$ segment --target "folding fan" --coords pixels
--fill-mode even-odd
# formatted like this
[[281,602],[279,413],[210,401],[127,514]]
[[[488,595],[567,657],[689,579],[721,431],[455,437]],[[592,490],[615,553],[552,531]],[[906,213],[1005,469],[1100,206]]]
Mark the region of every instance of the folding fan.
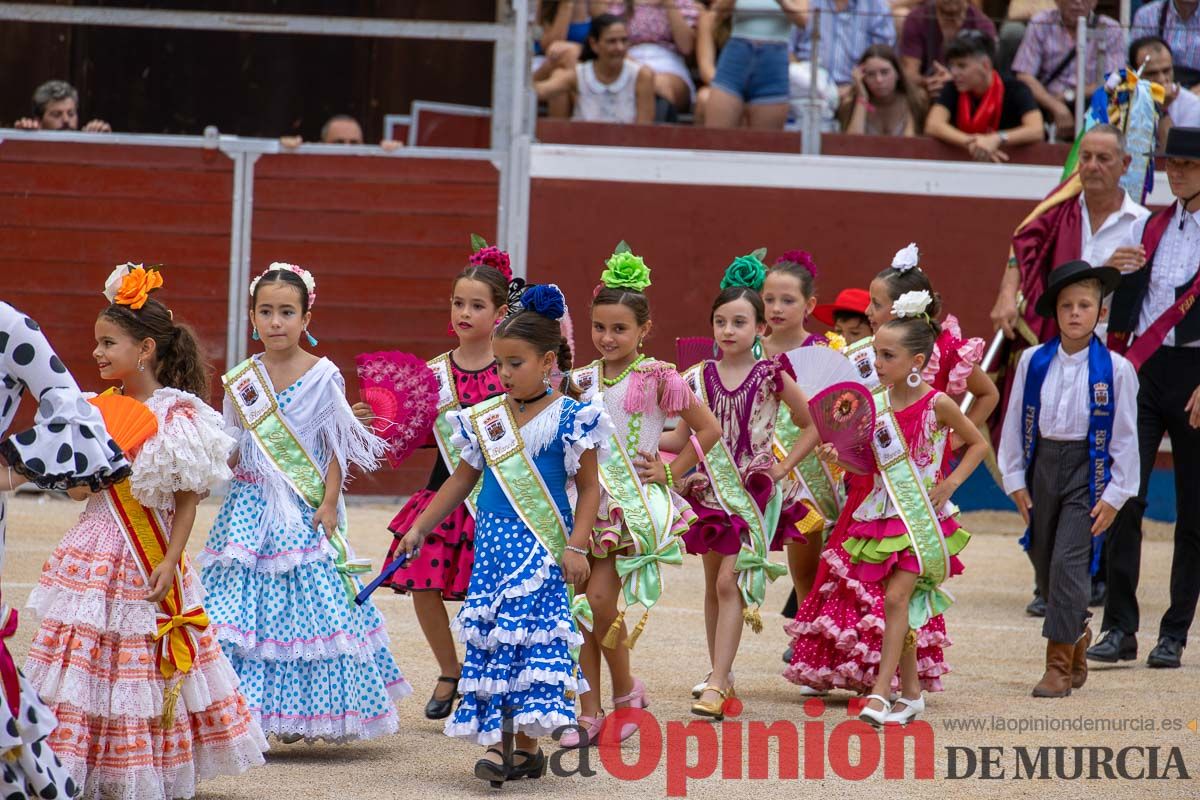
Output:
[[143,403],[131,397],[114,393],[107,393],[89,398],[89,402],[98,407],[110,436],[128,457],[149,438],[157,433],[158,427],[157,419],[152,411]]
[[676,339],[677,357],[677,369],[682,371],[706,359],[714,359],[715,341],[710,337],[680,337]]
[[427,440],[436,418],[439,392],[438,380],[425,361],[409,353],[398,351],[383,351],[361,354],[355,357],[362,401],[371,406],[374,417],[371,422],[372,430],[389,444],[388,461],[395,468]]
[[876,412],[872,395],[860,382],[839,382],[816,393],[808,402],[814,424],[823,442],[831,444],[837,449],[840,461],[867,473],[874,470],[875,460],[871,445],[871,438],[874,433]]
[[843,354],[829,347],[817,346],[810,346],[797,348],[787,352],[786,356],[792,365],[796,376],[796,381],[806,396],[811,398],[829,386],[843,382],[857,382],[858,376],[852,364]]

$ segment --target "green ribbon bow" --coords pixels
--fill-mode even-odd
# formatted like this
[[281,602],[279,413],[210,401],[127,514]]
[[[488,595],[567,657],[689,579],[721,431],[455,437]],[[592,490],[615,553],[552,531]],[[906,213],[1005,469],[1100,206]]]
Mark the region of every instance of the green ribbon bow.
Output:
[[920,629],[934,616],[940,615],[952,605],[954,601],[953,596],[937,584],[925,578],[919,578],[910,599],[908,611],[909,621],[909,627],[914,630]]
[[359,589],[352,576],[369,573],[372,569],[370,559],[349,559],[349,549],[342,530],[338,528],[328,539],[335,551],[334,566],[340,577],[350,606],[355,608],[355,598]]
[[735,569],[739,574],[739,585],[747,606],[760,606],[765,600],[766,583],[788,574],[787,566],[770,561],[767,557],[744,548],[739,551],[735,564]]
[[572,618],[576,620],[580,626],[590,631],[593,629],[593,613],[587,597],[584,593],[574,594],[571,599],[570,604],[570,610]]
[[[617,556],[615,565],[618,576],[624,581],[624,593],[627,606],[639,604],[648,610],[657,602],[662,593],[661,564],[683,565],[683,554],[677,537],[670,537],[656,551],[640,555],[626,556]],[[631,581],[625,579],[632,575]]]

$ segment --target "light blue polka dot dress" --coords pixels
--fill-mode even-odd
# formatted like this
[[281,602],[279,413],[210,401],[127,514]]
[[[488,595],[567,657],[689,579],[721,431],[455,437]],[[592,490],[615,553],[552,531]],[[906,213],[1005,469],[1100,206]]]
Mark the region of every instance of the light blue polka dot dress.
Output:
[[[240,425],[236,411],[226,397],[226,419],[239,436],[239,459],[230,488],[199,559],[212,628],[239,676],[247,703],[268,735],[340,742],[394,733],[398,726],[394,701],[412,692],[390,653],[383,619],[372,603],[356,606],[348,600],[342,579],[334,564],[335,554],[322,531],[312,529],[313,511],[291,487]],[[375,468],[382,444],[356,421],[345,399],[342,379],[333,363],[323,358],[293,385],[276,394],[283,416],[324,474],[335,457],[345,473],[352,463],[368,470]],[[338,515],[345,520],[341,502]]]
[[[575,722],[574,704],[566,693],[587,690],[570,651],[583,642],[571,615],[567,587],[560,567],[512,507],[491,470],[487,469],[469,419],[470,409],[450,417],[456,431],[454,441],[466,461],[484,472],[476,522],[475,558],[466,599],[451,628],[466,648],[459,688],[464,696],[445,727],[446,734],[487,745],[500,741],[504,717],[512,717],[515,731],[531,736],[542,736]],[[586,405],[564,397],[556,400],[520,429],[525,445],[565,521],[569,533],[573,522],[567,484],[578,468],[581,453],[589,449],[604,449],[614,429],[601,400]]]

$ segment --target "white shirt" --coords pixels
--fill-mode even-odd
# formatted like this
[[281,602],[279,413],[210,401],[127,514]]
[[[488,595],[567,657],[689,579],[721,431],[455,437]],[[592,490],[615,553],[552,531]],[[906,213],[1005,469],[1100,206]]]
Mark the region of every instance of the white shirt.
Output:
[[610,84],[600,81],[595,72],[595,60],[590,60],[576,66],[577,76],[577,96],[573,118],[580,121],[631,124],[636,122],[637,116],[636,82],[641,66],[626,58],[616,80]]
[[[1177,203],[1175,212],[1158,245],[1151,270],[1148,290],[1143,302],[1140,319],[1135,334],[1140,335],[1176,301],[1176,287],[1187,285],[1195,278],[1200,262],[1200,211],[1189,213],[1185,212],[1181,203]],[[1170,330],[1163,341],[1163,346],[1175,346],[1175,331]],[[1189,347],[1200,347],[1199,340],[1182,346]],[[1179,230],[1181,219],[1183,223],[1183,230]]]
[[[1039,420],[1039,437],[1058,441],[1086,441],[1088,437],[1090,409],[1089,405],[1088,348],[1069,356],[1060,346],[1042,384]],[[1138,378],[1131,364],[1121,355],[1112,353],[1114,384],[1113,390],[1114,418],[1109,454],[1112,460],[1110,481],[1101,495],[1102,499],[1119,510],[1128,499],[1137,495],[1140,485],[1140,464],[1137,430],[1137,410]],[[1026,468],[1023,449],[1023,408],[1026,377],[1032,356],[1040,348],[1028,348],[1022,353],[1010,396],[997,457],[1004,489],[1007,494],[1026,488]]]
[[[1096,231],[1092,232],[1085,194],[1081,192],[1079,200],[1081,208],[1081,259],[1094,266],[1104,266],[1117,248],[1136,246],[1140,241],[1142,227],[1139,223],[1150,216],[1150,211],[1132,200],[1128,193],[1123,191],[1122,206],[1107,217]],[[1095,333],[1103,341],[1107,334],[1108,317],[1111,300],[1111,295],[1104,299],[1099,323]]]
[[1167,114],[1174,127],[1200,127],[1200,97],[1188,90],[1180,88],[1176,98],[1167,109]]

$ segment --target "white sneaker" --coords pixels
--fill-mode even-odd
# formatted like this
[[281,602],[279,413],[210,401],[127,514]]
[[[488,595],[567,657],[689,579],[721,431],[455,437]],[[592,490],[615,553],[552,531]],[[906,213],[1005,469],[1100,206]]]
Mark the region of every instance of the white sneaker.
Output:
[[[712,674],[711,672],[706,675],[704,680],[694,686],[691,693],[694,699],[699,699],[705,689],[709,684],[709,680]],[[732,687],[734,681],[734,674],[731,670],[729,674],[729,682]]]
[[880,710],[875,710],[865,704],[859,715],[859,719],[868,723],[875,727],[881,727],[891,712],[892,705],[889,700],[880,695],[872,694],[866,697],[868,703],[873,700],[879,700],[884,707]]
[[[923,694],[915,699],[900,697],[893,706],[894,710],[885,717],[884,723],[906,725],[926,709]],[[904,708],[897,708],[902,703]]]

